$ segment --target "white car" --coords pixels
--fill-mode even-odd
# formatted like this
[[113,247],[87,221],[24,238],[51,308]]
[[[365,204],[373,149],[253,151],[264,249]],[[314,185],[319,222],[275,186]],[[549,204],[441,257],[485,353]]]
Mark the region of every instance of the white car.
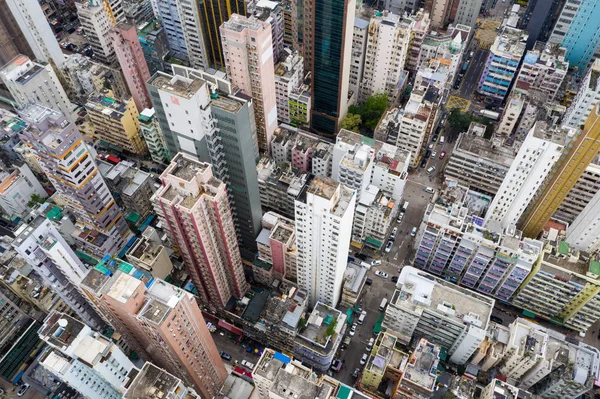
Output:
[[356,331],[357,325],[355,324],[353,324],[350,329],[349,335],[352,336],[354,336]]
[[30,385],[26,383],[27,384],[22,385],[17,394],[18,397],[22,397],[27,391],[29,389]]
[[431,156],[431,157],[435,157],[437,154],[437,152],[436,151],[432,151]]
[[397,235],[398,229],[397,227],[394,227],[390,236],[393,239],[395,239],[396,235]]
[[404,214],[400,213],[397,218],[397,223],[401,223],[403,219],[403,215]]
[[385,252],[390,252],[393,245],[393,242],[392,241],[388,241],[388,242],[385,248]]
[[368,359],[368,354],[364,353],[360,361],[360,365],[365,365]]
[[435,190],[431,187],[427,187],[426,186],[425,191],[430,194],[434,194],[435,192]]
[[433,173],[436,169],[436,167],[435,166],[431,166],[431,167],[427,169],[427,174],[429,174]]
[[377,266],[382,264],[382,261],[380,260],[373,260],[371,263],[372,266]]
[[256,365],[248,361],[242,359],[241,364],[251,370],[253,370],[255,366]]
[[375,272],[375,275],[385,279],[388,277],[388,274],[384,272],[378,270],[378,271]]

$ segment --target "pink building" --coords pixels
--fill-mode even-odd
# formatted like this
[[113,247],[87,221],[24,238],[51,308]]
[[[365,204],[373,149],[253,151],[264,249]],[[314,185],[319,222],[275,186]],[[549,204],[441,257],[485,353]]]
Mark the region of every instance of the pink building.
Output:
[[292,167],[298,169],[299,173],[310,173],[312,170],[312,158],[314,149],[318,143],[318,140],[308,136],[302,135],[298,135],[294,146],[292,149]]
[[271,138],[277,126],[277,108],[271,25],[253,17],[248,18],[234,13],[230,19],[220,27],[226,70],[228,76],[232,83],[237,86],[246,94],[253,97],[257,133],[259,148],[262,153],[270,153]]
[[243,270],[242,262],[225,184],[213,176],[211,165],[178,153],[161,176],[163,186],[154,194],[155,209],[167,231],[172,242],[179,248],[188,272],[203,303],[215,309],[222,309],[232,297],[241,298],[248,289]]
[[295,227],[293,220],[288,219],[274,212],[268,212],[263,216],[262,223],[263,229],[257,238],[258,256],[258,262],[255,262],[253,269],[255,280],[268,285],[275,279],[281,280],[283,279],[296,284],[296,278],[297,274],[296,269],[297,259]]
[[127,345],[145,359],[149,360],[185,381],[186,385],[192,386],[205,398],[215,397],[227,376],[227,372],[194,296],[160,279],[155,278],[125,262],[107,256],[91,270],[81,283],[81,287],[91,300],[111,323]]
[[146,81],[150,79],[150,74],[138,37],[137,32],[134,26],[128,24],[120,23],[110,31],[111,40],[119,63],[127,85],[135,103],[137,109],[140,113],[147,108],[152,108],[152,106],[146,86]]

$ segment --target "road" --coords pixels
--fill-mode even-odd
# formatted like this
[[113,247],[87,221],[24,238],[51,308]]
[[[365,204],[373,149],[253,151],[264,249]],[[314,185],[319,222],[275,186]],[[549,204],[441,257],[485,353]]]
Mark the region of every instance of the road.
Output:
[[12,384],[7,382],[3,379],[0,379],[0,388],[7,392],[3,399],[44,399],[45,395],[37,391],[31,387],[23,396],[19,397],[17,395],[18,389],[19,391],[20,386],[15,386]]
[[490,51],[478,48],[475,52],[459,89],[458,96],[472,101],[472,95],[477,86],[489,54]]

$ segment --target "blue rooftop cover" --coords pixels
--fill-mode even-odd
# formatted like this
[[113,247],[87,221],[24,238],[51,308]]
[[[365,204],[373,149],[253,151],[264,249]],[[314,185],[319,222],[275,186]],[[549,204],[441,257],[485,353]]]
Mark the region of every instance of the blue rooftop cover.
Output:
[[275,359],[280,361],[286,364],[289,364],[291,361],[290,357],[287,356],[279,352],[275,352],[274,357]]

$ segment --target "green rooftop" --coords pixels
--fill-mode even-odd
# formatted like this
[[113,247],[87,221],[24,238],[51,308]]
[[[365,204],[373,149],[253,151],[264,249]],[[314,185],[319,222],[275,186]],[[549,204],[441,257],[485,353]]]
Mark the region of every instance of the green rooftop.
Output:
[[126,220],[129,222],[134,223],[134,224],[138,222],[141,216],[138,214],[134,212],[132,212],[127,215]]
[[350,396],[352,392],[352,391],[349,387],[345,385],[341,385],[336,396],[337,398],[342,399],[348,399]]
[[562,255],[568,255],[570,251],[570,246],[567,242],[563,241],[562,240],[559,244],[558,252]]
[[589,268],[589,272],[596,275],[600,275],[600,262],[596,260],[591,260],[590,263]]
[[46,217],[51,220],[56,221],[57,221],[61,220],[63,216],[61,207],[55,206],[46,213]]

